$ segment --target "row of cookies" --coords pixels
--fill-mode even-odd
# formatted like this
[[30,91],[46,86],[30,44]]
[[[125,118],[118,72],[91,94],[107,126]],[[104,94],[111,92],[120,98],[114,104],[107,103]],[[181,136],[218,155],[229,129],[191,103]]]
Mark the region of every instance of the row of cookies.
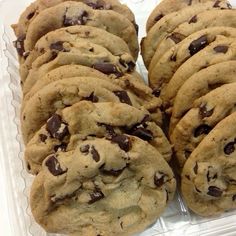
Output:
[[152,94],[152,89],[145,85],[141,77],[135,70],[138,48],[137,28],[133,14],[128,7],[115,0],[85,0],[81,1],[45,0],[37,0],[30,5],[21,16],[18,24],[12,26],[17,37],[15,45],[19,55],[21,83],[23,94],[21,117],[22,134],[25,145],[25,160],[28,171],[36,176],[31,191],[30,201],[31,209],[36,221],[48,232],[75,235],[129,235],[142,231],[157,220],[174,196],[176,185],[174,175],[168,163],[172,155],[171,145],[160,127],[162,123],[161,100]]
[[236,208],[235,168],[236,160],[234,144],[235,144],[234,128],[235,124],[235,85],[236,72],[235,68],[236,44],[236,12],[227,1],[179,1],[165,0],[155,8],[147,21],[147,37],[142,40],[142,54],[149,73],[149,81],[150,85],[163,101],[163,108],[169,121],[168,130],[169,136],[174,148],[174,155],[177,171],[182,174],[182,194],[189,208],[199,215],[206,216],[217,215],[226,211]]

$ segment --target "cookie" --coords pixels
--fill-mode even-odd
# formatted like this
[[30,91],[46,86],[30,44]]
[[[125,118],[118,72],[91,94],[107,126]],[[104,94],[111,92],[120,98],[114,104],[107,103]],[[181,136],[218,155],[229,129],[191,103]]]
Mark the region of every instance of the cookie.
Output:
[[235,174],[235,162],[236,158],[235,153],[235,141],[236,125],[235,127],[236,119],[236,114],[235,112],[223,120],[217,125],[199,145],[194,151],[185,164],[182,174],[182,185],[181,187],[183,196],[189,208],[197,214],[203,216],[216,216],[226,211],[232,210],[236,208],[236,204],[235,200],[236,192],[235,183],[236,179]]
[[193,106],[179,122],[176,126],[171,136],[171,140],[174,145],[175,155],[177,158],[181,169],[183,167],[185,162],[189,156],[203,139],[214,127],[218,123],[222,120],[227,116],[235,111],[235,107],[236,95],[235,91],[236,87],[236,83],[230,83],[232,84],[227,84],[213,90],[204,96],[200,98],[194,102]]
[[36,177],[31,190],[30,203],[33,215],[35,219],[47,232],[54,233],[74,234],[84,236],[90,235],[93,236],[100,235],[107,236],[130,235],[142,231],[157,220],[157,219],[164,210],[168,202],[173,199],[176,186],[175,178],[171,169],[156,149],[147,143],[138,138],[124,135],[119,135],[109,140],[95,138],[87,141],[78,142],[73,150],[65,152],[59,152],[48,157],[43,163],[42,170]]
[[64,42],[60,48],[53,49],[48,51],[38,58],[33,62],[32,67],[23,85],[23,93],[24,95],[28,93],[32,87],[37,81],[39,79],[51,70],[56,68],[62,65],[77,64],[92,67],[104,73],[109,75],[114,78],[120,77],[127,72],[131,72],[134,70],[135,64],[131,55],[126,53],[121,55],[117,56],[112,55],[108,50],[103,47],[96,44],[91,43],[87,42],[78,42],[70,43]]
[[[46,9],[57,5],[66,1],[66,0],[37,0],[31,4],[26,9],[21,15],[17,24],[12,25],[13,28],[17,37],[22,37],[20,36],[26,35],[29,25],[36,17],[39,13]],[[132,12],[125,4],[121,4],[119,1],[115,0],[73,0],[76,2],[80,2],[84,3],[94,9],[99,10],[112,10],[124,16],[129,19],[132,23],[135,23],[135,19],[133,14]]]
[[176,72],[167,85],[165,92],[162,97],[164,104],[164,106],[168,108],[168,112],[171,113],[175,98],[179,90],[182,86],[192,75],[205,68],[212,65],[222,62],[230,60],[236,60],[236,42],[235,38],[226,38],[222,36],[217,36],[216,42],[215,41],[185,62]]
[[[223,26],[225,27],[212,27],[198,31],[185,38],[185,39],[177,44],[166,47],[164,53],[160,55],[160,51],[158,49],[152,59],[149,68],[149,73],[150,83],[154,87],[159,85],[160,77],[166,84],[165,80],[169,81],[179,66],[191,57],[203,49],[209,44],[215,40],[217,35],[222,35],[228,37],[235,37],[236,33],[236,29],[232,27]],[[158,69],[158,75],[155,74]],[[161,47],[161,44],[158,46]],[[161,71],[164,70],[164,72]]]
[[[143,57],[146,68],[148,68],[151,60],[154,55],[158,45],[166,36],[174,31],[177,26],[185,22],[189,21],[197,14],[213,8],[227,9],[232,7],[225,1],[220,1],[211,1],[204,3],[196,4],[192,6],[189,6],[179,11],[169,14],[165,16],[161,19],[151,28],[146,37],[142,40],[141,47],[141,53]],[[172,35],[172,39],[177,41],[181,41],[182,35]]]
[[170,122],[169,131],[171,133],[176,125],[188,110],[192,108],[194,101],[203,96],[212,90],[225,84],[232,83],[236,82],[236,61],[228,61],[220,63],[208,67],[200,71],[189,78],[183,85],[178,92],[173,107],[172,114]]
[[[71,147],[76,140],[83,140],[88,139],[88,136],[103,137],[109,138],[116,133],[120,135],[127,134],[138,137],[145,141],[147,141],[158,150],[165,160],[170,161],[172,153],[171,146],[160,127],[155,124],[151,119],[147,111],[138,109],[123,103],[94,103],[87,101],[82,101],[64,109],[57,114],[52,115],[47,122],[34,136],[27,145],[25,151],[25,159],[29,172],[36,175],[41,170],[41,166],[44,159],[51,154],[55,153],[59,149],[66,151],[67,147]],[[58,132],[63,125],[63,131],[60,133]],[[58,127],[56,130],[53,128]]]
[[146,25],[146,32],[147,32],[161,19],[165,16],[171,13],[181,10],[186,7],[195,5],[196,4],[208,2],[210,0],[177,0],[179,1],[173,0],[162,0],[151,13],[149,17],[148,18]]
[[104,29],[113,34],[123,39],[127,43],[134,58],[137,58],[139,49],[137,35],[134,27],[132,23],[125,17],[113,11],[109,10],[94,10],[85,4],[78,2],[72,2],[68,1],[57,5],[53,7],[47,9],[43,11],[33,20],[29,26],[24,43],[24,48],[26,52],[31,51],[34,47],[37,41],[43,36],[49,32],[60,28],[77,25],[86,25]]
[[[121,55],[125,53],[130,54],[130,51],[126,43],[120,38],[102,29],[97,28],[89,26],[70,26],[72,27],[63,28],[50,32],[41,38],[36,44],[34,50],[31,51],[25,61],[20,67],[20,73],[23,83],[27,76],[32,64],[35,59],[49,50],[54,50],[63,49],[63,42],[69,43],[80,42],[89,42],[94,43],[100,45],[104,47],[114,55]],[[116,44],[113,43],[116,42]]]
[[[25,144],[26,144],[47,120],[50,116],[58,110],[74,104],[82,100],[88,100],[94,102],[120,102],[128,104],[138,108],[142,107],[146,108],[156,116],[157,116],[155,122],[158,123],[158,119],[161,119],[161,114],[159,108],[161,105],[161,101],[157,98],[151,98],[153,100],[145,101],[141,98],[139,98],[132,93],[123,90],[120,86],[116,85],[109,81],[95,78],[93,77],[75,77],[59,80],[51,83],[40,90],[31,98],[27,102],[21,114],[21,124],[23,137]],[[161,120],[159,120],[160,124],[161,124]]]

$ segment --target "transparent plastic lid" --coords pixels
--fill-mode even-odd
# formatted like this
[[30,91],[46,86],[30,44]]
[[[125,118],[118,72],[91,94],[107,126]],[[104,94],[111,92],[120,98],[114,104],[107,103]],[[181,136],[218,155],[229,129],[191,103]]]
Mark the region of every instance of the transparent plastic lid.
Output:
[[[0,96],[1,101],[0,124],[0,146],[0,170],[4,178],[5,185],[3,194],[6,195],[8,212],[7,213],[8,221],[11,225],[11,235],[18,236],[39,236],[52,235],[45,232],[34,220],[31,214],[28,196],[33,177],[27,173],[26,169],[23,162],[23,150],[24,148],[20,132],[20,114],[21,90],[19,80],[17,56],[12,42],[15,38],[14,34],[10,26],[12,23],[16,23],[20,14],[29,4],[31,0],[0,0],[0,79],[1,83]],[[179,192],[177,192],[175,199],[168,207],[163,215],[155,224],[140,235],[141,236],[168,235],[236,235],[236,212],[228,212],[217,218],[201,218],[190,212],[183,202]],[[151,0],[125,0],[121,3],[125,3],[132,9],[136,16],[137,23],[140,27],[140,40],[145,34],[145,25],[147,18],[151,11],[159,1]],[[138,62],[138,69],[145,78],[147,78],[147,73],[140,56]],[[236,0],[230,2],[236,7]]]

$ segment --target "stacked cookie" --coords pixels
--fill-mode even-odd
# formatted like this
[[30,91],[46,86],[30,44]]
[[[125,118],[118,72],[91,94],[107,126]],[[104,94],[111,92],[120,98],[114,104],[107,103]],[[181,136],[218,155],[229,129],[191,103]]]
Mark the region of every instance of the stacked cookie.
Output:
[[21,80],[23,95],[21,118],[22,134],[25,145],[25,159],[28,171],[36,176],[31,190],[30,205],[35,219],[47,232],[74,235],[104,235],[129,235],[142,231],[148,226],[156,221],[174,195],[176,185],[174,175],[168,164],[172,154],[171,146],[160,127],[162,123],[161,100],[154,95],[152,89],[145,85],[141,77],[135,70],[135,61],[139,52],[136,26],[134,16],[128,7],[115,0],[83,0],[79,1],[49,0],[37,0],[29,6],[21,16],[18,24],[13,26],[17,38],[15,45],[19,55]]
[[154,91],[163,101],[163,108],[169,120],[169,136],[174,148],[177,171],[182,173],[182,193],[188,206],[196,213],[203,216],[212,216],[236,208],[236,190],[235,186],[236,180],[235,170],[236,166],[235,139],[234,129],[235,125],[235,106],[236,50],[236,12],[227,1],[182,1],[164,0],[151,14],[147,23],[147,35],[142,42],[142,53],[145,64],[149,71],[149,83]]

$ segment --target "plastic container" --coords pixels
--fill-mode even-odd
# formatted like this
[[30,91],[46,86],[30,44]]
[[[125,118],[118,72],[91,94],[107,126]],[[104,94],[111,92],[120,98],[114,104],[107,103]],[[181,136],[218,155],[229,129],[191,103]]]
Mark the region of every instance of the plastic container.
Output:
[[[11,223],[11,236],[44,236],[49,235],[54,236],[51,234],[47,234],[34,220],[31,214],[28,201],[29,190],[33,177],[26,172],[23,161],[23,144],[20,133],[20,120],[19,122],[20,113],[21,91],[19,81],[17,55],[12,43],[15,38],[12,30],[10,24],[17,22],[19,15],[31,1],[29,0],[0,0],[0,91],[0,104],[1,109],[0,116],[0,158],[0,170],[4,180],[2,188],[2,193],[8,204],[4,207],[8,210],[5,217],[5,222]],[[169,206],[160,219],[150,228],[139,236],[147,236],[162,235],[166,236],[177,235],[227,235],[236,236],[236,211],[227,213],[217,218],[201,218],[191,213],[184,204],[178,192],[175,199]],[[140,38],[145,35],[145,25],[147,18],[151,11],[159,1],[151,0],[124,0],[123,3],[127,3],[135,13],[137,21],[140,27]],[[140,57],[138,63],[138,69],[146,79],[147,73]],[[236,0],[230,2],[236,7]]]

